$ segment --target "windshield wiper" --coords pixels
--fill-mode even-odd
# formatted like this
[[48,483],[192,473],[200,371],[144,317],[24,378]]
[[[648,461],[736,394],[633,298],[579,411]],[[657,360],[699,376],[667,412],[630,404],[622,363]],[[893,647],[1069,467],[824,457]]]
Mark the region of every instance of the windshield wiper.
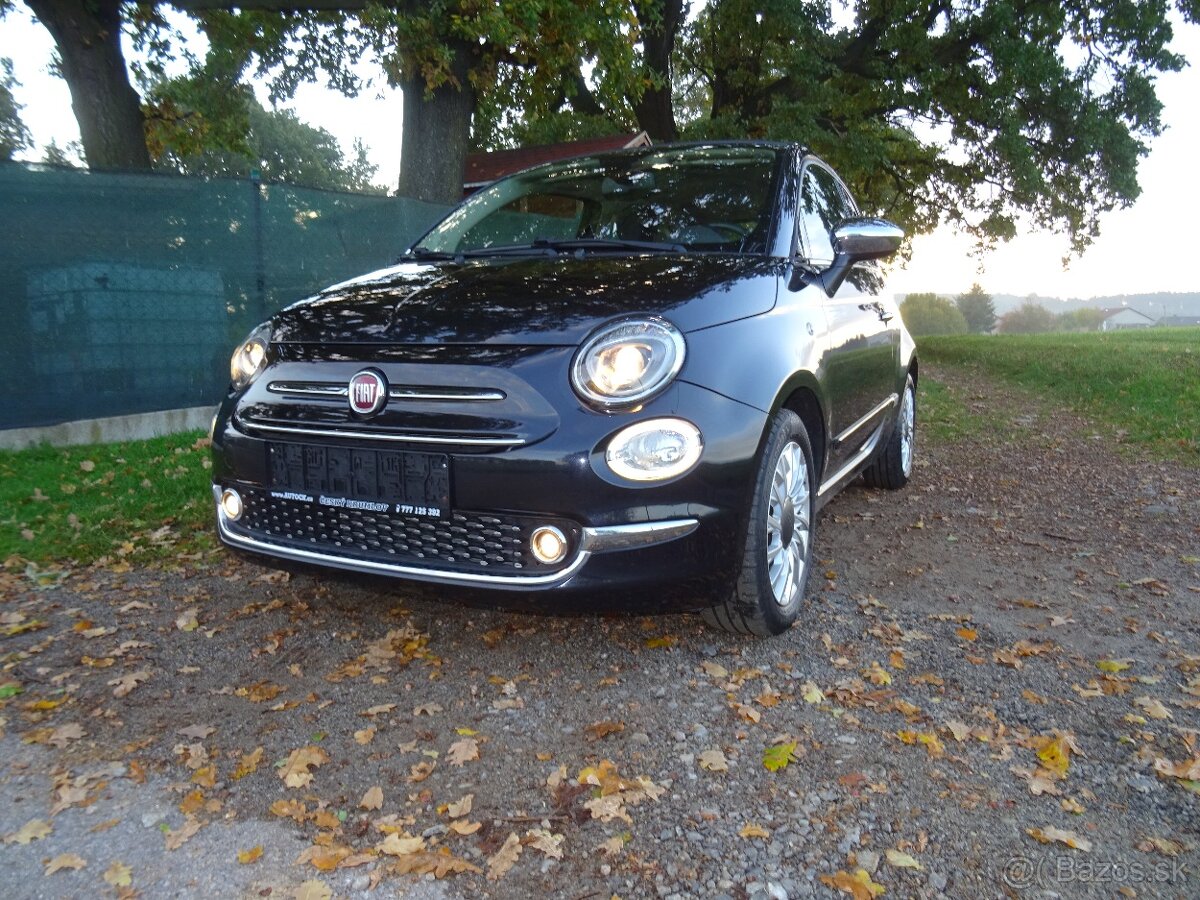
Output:
[[528,244],[503,245],[450,252],[436,251],[421,247],[411,248],[401,259],[440,260],[458,260],[490,256],[529,255],[556,256],[563,252],[577,251],[634,250],[646,252],[661,252],[684,253],[688,252],[684,245],[675,243],[598,238],[551,239],[547,238],[536,238]]
[[620,250],[624,249],[654,252],[663,252],[686,253],[687,249],[684,245],[676,243],[604,238],[581,238],[554,240],[553,239],[539,238],[534,240],[533,247],[547,247],[557,250]]
[[457,254],[441,251],[437,251],[422,247],[413,247],[406,251],[399,259],[440,260],[447,260],[454,259]]

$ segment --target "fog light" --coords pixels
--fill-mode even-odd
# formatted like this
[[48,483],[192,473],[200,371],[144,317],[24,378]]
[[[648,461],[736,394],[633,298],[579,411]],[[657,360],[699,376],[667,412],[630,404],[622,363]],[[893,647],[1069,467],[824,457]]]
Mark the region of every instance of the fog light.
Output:
[[225,489],[222,493],[220,501],[221,508],[226,518],[232,521],[236,521],[241,517],[243,510],[243,502],[238,492],[232,489]]
[[559,562],[565,556],[567,549],[567,541],[562,531],[553,526],[540,526],[533,532],[530,543],[531,551],[538,561],[544,564],[551,564]]
[[699,460],[703,447],[702,437],[698,428],[685,420],[674,418],[661,418],[639,422],[617,433],[610,442],[605,455],[609,467],[616,475],[635,481],[653,481],[674,478],[690,470]]

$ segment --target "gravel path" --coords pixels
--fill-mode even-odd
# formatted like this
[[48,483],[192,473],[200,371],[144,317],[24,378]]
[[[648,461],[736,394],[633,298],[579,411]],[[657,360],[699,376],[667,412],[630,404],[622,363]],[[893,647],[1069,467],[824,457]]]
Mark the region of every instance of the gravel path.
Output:
[[0,869],[5,897],[121,896],[683,897],[1200,896],[1200,471],[1120,455],[1085,422],[1023,401],[1010,390],[943,371],[936,375],[991,425],[980,435],[922,448],[914,483],[899,495],[851,487],[822,514],[807,620],[779,640],[743,641],[706,629],[696,617],[535,617],[416,598],[388,584],[279,572],[225,555],[174,570],[80,570],[47,587],[11,560],[0,579]]

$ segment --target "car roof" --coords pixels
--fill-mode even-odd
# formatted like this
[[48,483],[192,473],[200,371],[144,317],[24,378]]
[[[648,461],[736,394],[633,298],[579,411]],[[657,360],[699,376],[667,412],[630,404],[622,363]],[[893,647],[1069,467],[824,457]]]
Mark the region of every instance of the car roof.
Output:
[[721,140],[701,140],[658,143],[653,145],[580,154],[542,163],[504,177],[508,177],[575,160],[596,158],[611,159],[632,159],[668,150],[717,147],[735,147],[778,150],[791,150],[803,155],[809,152],[802,145],[793,142],[755,139],[725,139]]

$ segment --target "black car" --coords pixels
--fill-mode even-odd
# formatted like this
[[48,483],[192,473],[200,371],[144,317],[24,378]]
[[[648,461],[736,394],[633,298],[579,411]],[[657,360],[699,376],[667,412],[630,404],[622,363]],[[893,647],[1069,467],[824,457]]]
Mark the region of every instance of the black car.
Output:
[[542,592],[533,598],[544,609],[605,605],[652,590],[679,607],[703,608],[709,621],[739,633],[779,634],[797,618],[810,568],[816,515],[822,504],[861,473],[872,486],[902,488],[913,467],[916,368],[915,346],[883,288],[878,260],[896,252],[903,233],[887,221],[861,217],[847,188],[829,168],[799,147],[762,141],[661,146],[554,162],[501,180],[471,196],[420,239],[396,265],[330,288],[283,310],[254,331],[232,356],[232,384],[213,425],[213,488],[220,537],[230,546],[284,559],[453,586]]

